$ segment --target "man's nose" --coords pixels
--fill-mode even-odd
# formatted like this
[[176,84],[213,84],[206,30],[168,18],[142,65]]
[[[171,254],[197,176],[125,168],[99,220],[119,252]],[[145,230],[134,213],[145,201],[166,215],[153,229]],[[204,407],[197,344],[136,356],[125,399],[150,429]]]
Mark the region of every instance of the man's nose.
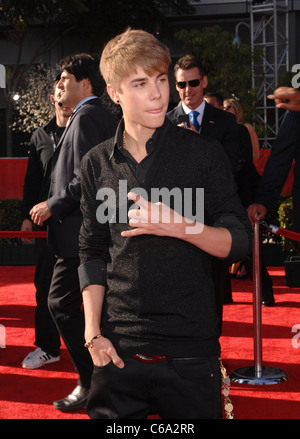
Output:
[[151,89],[151,98],[153,99],[157,99],[161,97],[161,91],[157,84],[154,84],[152,88]]

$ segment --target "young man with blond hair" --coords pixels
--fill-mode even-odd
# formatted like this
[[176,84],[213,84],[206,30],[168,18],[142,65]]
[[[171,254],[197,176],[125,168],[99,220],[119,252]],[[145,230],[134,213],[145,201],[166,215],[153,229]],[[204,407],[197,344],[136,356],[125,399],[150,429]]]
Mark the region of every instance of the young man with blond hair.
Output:
[[[83,159],[81,171],[83,222],[79,238],[81,264],[79,269],[86,323],[85,331],[86,345],[93,359],[94,370],[87,412],[91,418],[108,419],[140,419],[156,413],[163,418],[220,418],[222,414],[218,330],[211,273],[211,255],[238,261],[248,255],[250,228],[247,216],[238,199],[229,165],[221,146],[214,140],[202,139],[197,133],[174,126],[165,116],[169,100],[168,70],[171,59],[167,47],[146,31],[129,29],[110,41],[103,50],[100,66],[111,99],[122,107],[123,117],[113,138],[92,149]],[[204,203],[199,195],[204,189]]]

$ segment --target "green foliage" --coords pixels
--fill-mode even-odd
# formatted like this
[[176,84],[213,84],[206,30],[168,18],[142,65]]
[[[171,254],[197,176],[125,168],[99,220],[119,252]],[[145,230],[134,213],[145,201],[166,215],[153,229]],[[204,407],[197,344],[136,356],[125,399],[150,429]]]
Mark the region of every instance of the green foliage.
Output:
[[[5,199],[0,201],[0,231],[15,231],[20,230],[22,220],[21,219],[21,207],[22,199]],[[4,238],[0,238],[0,245],[7,243],[9,239]],[[19,244],[19,240],[12,238],[8,242],[15,244]]]
[[[289,230],[293,230],[293,200],[292,196],[284,196],[286,197],[281,197],[281,201],[279,205],[278,212],[278,218],[280,227]],[[300,244],[293,240],[281,236],[281,241],[283,249],[290,251],[297,254],[300,254]]]
[[278,87],[284,86],[289,87],[291,87],[292,79],[294,77],[295,73],[290,70],[281,75],[279,79],[278,80]]
[[80,14],[85,12],[89,9],[86,4],[88,0],[64,0],[64,2],[59,2],[51,0],[14,0],[13,2],[10,0],[2,0],[1,5],[1,21],[6,24],[8,23],[12,25],[15,31],[20,32],[26,31],[33,25],[41,22],[46,23],[65,22],[67,18],[75,14]]
[[123,31],[128,27],[143,29],[151,32],[155,32],[162,28],[166,31],[169,25],[166,14],[173,13],[178,15],[192,13],[194,9],[190,4],[189,0],[113,0],[108,2],[105,0],[89,0],[86,2],[88,9],[85,13],[80,15],[76,30],[81,32],[84,37],[89,36],[90,50],[102,50],[103,45],[111,38]]
[[5,199],[0,201],[0,230],[19,230],[21,225],[21,207],[22,199]]
[[[280,236],[275,234],[265,227],[261,227],[261,235],[262,243],[265,244],[275,244],[280,245],[282,244]],[[273,212],[269,212],[264,219],[265,223],[269,225],[274,225],[272,226],[280,227],[278,215],[277,211],[279,210],[275,208]],[[278,206],[279,208],[280,203],[279,201]]]
[[239,99],[243,109],[245,120],[249,122],[253,122],[253,116],[255,112],[256,101],[255,103],[256,90],[252,89],[252,61],[259,56],[259,52],[252,53],[251,46],[242,43],[238,45],[232,44],[233,36],[228,32],[224,30],[220,26],[216,25],[211,27],[206,27],[201,31],[195,29],[189,30],[184,29],[176,33],[175,37],[184,44],[184,48],[189,52],[199,57],[208,75],[208,86],[206,91],[212,91],[221,93],[225,99],[230,97],[234,97]]
[[53,92],[53,86],[55,75],[51,69],[46,69],[43,65],[38,65],[29,69],[29,70],[25,77],[25,87],[21,90],[19,90],[20,98],[15,102],[13,120],[11,127],[13,131],[18,131],[32,133],[39,127],[46,125],[55,114],[54,108],[50,103],[50,96]]
[[[194,8],[190,4],[189,0],[126,0],[112,0],[108,2],[104,0],[66,0],[62,1],[52,0],[1,0],[0,5],[0,39],[11,41],[16,47],[13,66],[6,76],[6,111],[8,123],[7,128],[12,127],[14,102],[12,96],[23,88],[25,74],[33,65],[58,44],[67,35],[75,35],[83,38],[86,43],[85,51],[100,53],[104,45],[110,38],[123,31],[129,26],[145,29],[151,32],[158,32],[162,27],[165,32],[168,26],[167,13],[179,14],[192,12]],[[26,46],[33,47],[27,64],[22,65],[23,51]],[[12,147],[12,138],[11,129],[7,129],[7,138],[8,152]],[[25,114],[26,126],[32,131],[31,123]],[[37,124],[44,124],[42,118]],[[21,126],[18,122],[16,129]]]
[[[14,40],[22,38],[24,33],[29,34],[33,25],[43,25],[51,40],[71,32],[78,33],[89,39],[90,46],[89,51],[102,49],[104,43],[112,37],[125,30],[127,26],[142,28],[152,32],[161,26],[165,28],[168,24],[166,17],[168,13],[185,14],[193,12],[194,8],[190,4],[189,0],[112,0],[108,2],[104,0],[66,0],[62,1],[46,0],[2,0],[0,7],[0,23],[11,25],[15,31]],[[8,38],[12,36],[7,33]]]
[[[281,195],[278,201],[277,208],[272,212],[268,213],[265,220],[268,225],[273,225],[285,229],[289,230],[293,230],[293,199],[291,195]],[[273,233],[267,229],[262,228],[262,241],[265,243],[273,243],[280,244],[283,250],[295,255],[300,255],[300,243],[290,239]]]

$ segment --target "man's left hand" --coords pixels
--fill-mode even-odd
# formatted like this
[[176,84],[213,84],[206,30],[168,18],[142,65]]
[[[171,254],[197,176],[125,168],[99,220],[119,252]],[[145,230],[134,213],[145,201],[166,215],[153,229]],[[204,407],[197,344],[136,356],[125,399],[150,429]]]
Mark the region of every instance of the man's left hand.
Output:
[[39,226],[43,226],[44,222],[45,221],[52,216],[51,215],[51,214],[46,202],[47,201],[45,201],[36,205],[31,209],[30,214],[31,218],[33,222],[34,223]]

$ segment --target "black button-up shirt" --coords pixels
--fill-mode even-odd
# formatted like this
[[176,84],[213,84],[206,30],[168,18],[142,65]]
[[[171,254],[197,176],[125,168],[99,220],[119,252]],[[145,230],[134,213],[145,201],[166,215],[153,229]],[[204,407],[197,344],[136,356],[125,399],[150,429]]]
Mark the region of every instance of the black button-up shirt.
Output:
[[116,132],[115,139],[114,149],[111,156],[112,157],[116,150],[116,149],[122,153],[135,177],[139,183],[143,183],[148,170],[150,169],[152,163],[155,158],[156,146],[158,142],[159,134],[159,129],[155,131],[153,135],[146,143],[146,149],[147,155],[142,161],[138,163],[130,153],[130,152],[123,147],[123,141],[124,123],[123,119],[120,123]]
[[[119,123],[115,136],[112,150],[109,159],[122,153],[122,156],[127,162],[131,170],[138,181],[142,184],[152,164],[159,152],[159,144],[167,133],[169,121],[166,121],[163,126],[158,128],[146,143],[147,156],[139,163],[134,159],[128,151],[123,148],[123,139],[124,123],[123,120]],[[232,236],[232,244],[230,252],[227,259],[234,261],[240,260],[239,255],[243,253],[243,250],[248,239],[247,229],[251,228],[247,215],[245,210],[239,219],[230,214],[222,216],[214,225],[214,227],[223,227],[228,229]],[[99,259],[89,259],[80,265],[79,270],[79,274],[81,289],[93,284],[102,285],[106,285],[106,266],[105,262]],[[199,141],[199,146],[201,149],[201,144]],[[93,230],[89,231],[93,234]]]

